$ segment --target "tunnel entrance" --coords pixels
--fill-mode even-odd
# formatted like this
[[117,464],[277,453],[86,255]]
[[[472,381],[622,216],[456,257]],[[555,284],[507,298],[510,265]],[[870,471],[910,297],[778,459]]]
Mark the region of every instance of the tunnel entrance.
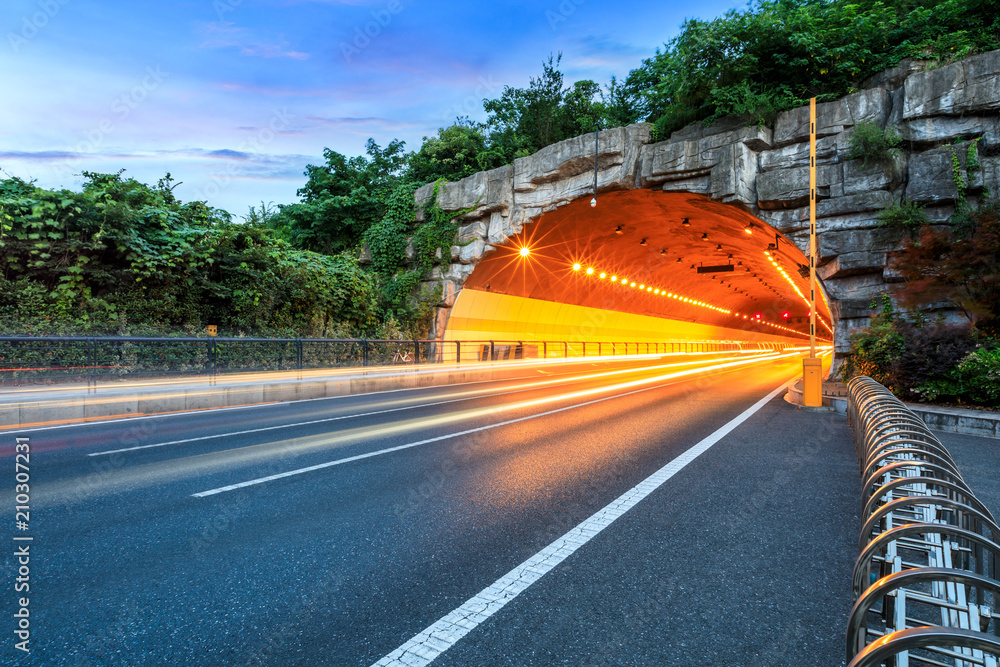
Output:
[[[765,341],[801,344],[808,341],[809,319],[807,259],[801,250],[761,220],[736,207],[694,194],[629,189],[600,195],[592,208],[589,196],[544,214],[482,260],[470,275],[452,308],[444,338],[452,340],[668,340]],[[825,296],[819,297],[817,339],[825,342],[833,339],[830,312]]]

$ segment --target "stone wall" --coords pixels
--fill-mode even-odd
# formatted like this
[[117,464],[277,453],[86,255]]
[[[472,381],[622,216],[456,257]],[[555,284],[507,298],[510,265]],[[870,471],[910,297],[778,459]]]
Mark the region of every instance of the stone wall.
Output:
[[[969,142],[975,138],[981,169],[967,191],[973,204],[986,187],[994,195],[1000,192],[1000,51],[993,51],[932,70],[928,63],[906,62],[870,78],[859,91],[835,101],[817,105],[817,219],[821,257],[818,271],[829,296],[837,330],[837,351],[847,351],[850,331],[867,324],[872,296],[892,291],[894,278],[886,267],[887,256],[901,245],[902,233],[878,226],[877,214],[900,199],[923,203],[932,222],[945,223],[953,212],[957,193],[952,177],[952,153],[964,163]],[[709,127],[696,123],[673,133],[668,140],[650,144],[650,126],[642,124],[602,131],[597,152],[598,193],[639,188],[700,194],[739,207],[768,223],[808,253],[808,106],[779,114],[773,128],[751,126],[726,118]],[[596,142],[591,134],[557,143],[509,165],[441,186],[438,203],[446,210],[476,209],[460,217],[459,244],[451,248],[451,262],[434,271],[431,279],[443,289],[431,335],[442,336],[451,305],[478,261],[543,214],[592,193]],[[848,138],[862,120],[897,128],[905,140],[903,153],[887,164],[865,166],[861,160],[847,160]],[[421,205],[431,197],[433,184],[419,189],[415,198]]]

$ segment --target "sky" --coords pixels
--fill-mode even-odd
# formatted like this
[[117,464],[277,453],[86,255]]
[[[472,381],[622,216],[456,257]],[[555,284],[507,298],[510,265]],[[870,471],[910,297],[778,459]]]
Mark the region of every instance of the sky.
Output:
[[182,201],[201,200],[239,216],[262,203],[286,204],[296,201],[307,164],[322,164],[324,147],[350,156],[362,154],[369,137],[382,145],[401,138],[409,151],[460,115],[485,121],[482,100],[499,96],[505,86],[525,87],[550,54],[562,53],[566,83],[587,78],[606,84],[612,75],[622,78],[678,32],[685,18],[713,19],[731,8],[745,6],[745,0],[662,1],[532,0],[510,2],[409,0],[3,0],[0,24],[0,176],[16,176],[44,187],[79,189],[83,171],[118,172],[152,184],[170,171]]

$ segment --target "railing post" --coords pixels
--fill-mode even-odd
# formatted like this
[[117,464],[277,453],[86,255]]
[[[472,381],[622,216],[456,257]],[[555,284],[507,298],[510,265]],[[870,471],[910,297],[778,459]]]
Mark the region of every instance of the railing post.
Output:
[[490,350],[489,361],[491,362],[495,360],[495,352],[494,347],[495,349],[494,341],[490,341]]
[[367,339],[362,339],[362,357],[363,367],[367,367],[369,359],[369,348]]
[[564,358],[568,358],[568,342],[563,341],[564,349]]
[[548,342],[544,341],[542,342],[543,346],[543,359],[547,359],[548,358],[547,351],[547,343]]
[[296,339],[297,351],[297,369],[299,372],[301,378],[301,372],[303,369],[304,356],[303,351],[303,343],[302,339]]
[[419,347],[419,343],[417,340],[413,340],[414,348],[414,365],[418,365],[420,357]]
[[461,341],[456,341],[456,364],[462,363],[461,362]]
[[582,341],[581,346],[582,344],[582,351],[583,349],[582,355],[585,359],[586,357],[586,341]]

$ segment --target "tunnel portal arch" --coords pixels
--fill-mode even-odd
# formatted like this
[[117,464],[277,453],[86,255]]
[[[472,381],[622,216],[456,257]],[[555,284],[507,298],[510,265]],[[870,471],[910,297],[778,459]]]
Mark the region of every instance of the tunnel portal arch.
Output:
[[[807,262],[800,248],[802,237],[788,238],[761,218],[756,189],[757,152],[770,145],[772,130],[735,125],[707,130],[696,127],[692,136],[673,136],[668,142],[650,143],[650,125],[639,124],[601,132],[599,147],[591,134],[566,140],[500,168],[475,174],[455,183],[430,184],[417,191],[418,218],[433,197],[442,210],[458,212],[459,232],[448,263],[434,271],[430,279],[443,290],[430,333],[433,338],[457,340],[580,340],[630,340],[697,339],[802,342],[808,340],[808,282],[798,271]],[[818,337],[830,339],[835,328],[827,301],[820,300]]]
[[[794,244],[760,219],[732,205],[714,201],[703,195],[636,189],[601,194],[595,207],[585,196],[541,216],[476,263],[452,305],[443,338],[450,340],[496,340],[637,341],[690,340],[802,343],[808,342],[809,318],[807,259]],[[828,306],[821,297],[817,338],[831,340],[833,332]]]

